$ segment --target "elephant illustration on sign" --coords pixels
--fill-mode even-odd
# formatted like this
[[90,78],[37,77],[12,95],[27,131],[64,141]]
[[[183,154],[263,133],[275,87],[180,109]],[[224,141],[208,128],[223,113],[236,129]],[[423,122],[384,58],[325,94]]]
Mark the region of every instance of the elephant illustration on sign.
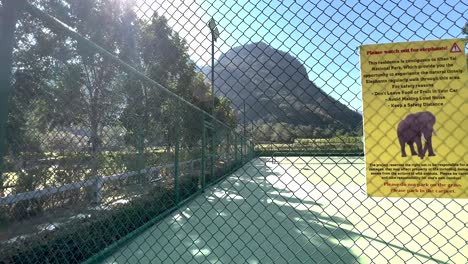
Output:
[[[432,135],[438,136],[437,135],[434,129],[434,125],[436,121],[436,117],[430,112],[426,111],[424,112],[419,112],[407,115],[404,119],[399,122],[397,129],[397,133],[401,150],[401,156],[406,158],[405,146],[407,143],[410,147],[411,155],[415,156],[418,155],[422,160],[428,150],[428,156],[435,156],[432,144]],[[414,146],[414,142],[417,148],[417,152],[415,151]],[[422,142],[425,142],[423,147]]]

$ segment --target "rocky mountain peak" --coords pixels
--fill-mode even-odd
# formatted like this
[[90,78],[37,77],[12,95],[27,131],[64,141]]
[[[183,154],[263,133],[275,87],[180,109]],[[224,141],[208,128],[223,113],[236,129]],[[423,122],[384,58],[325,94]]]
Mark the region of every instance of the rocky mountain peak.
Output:
[[[277,123],[281,122],[295,124],[321,126],[332,126],[349,130],[361,124],[361,115],[329,96],[309,80],[305,67],[294,57],[288,53],[276,49],[262,42],[258,42],[236,47],[221,55],[215,66],[215,86],[216,94],[230,99],[237,110],[242,111],[244,102],[246,106],[246,118],[248,122],[260,120],[270,123]],[[211,78],[210,72],[206,75]]]

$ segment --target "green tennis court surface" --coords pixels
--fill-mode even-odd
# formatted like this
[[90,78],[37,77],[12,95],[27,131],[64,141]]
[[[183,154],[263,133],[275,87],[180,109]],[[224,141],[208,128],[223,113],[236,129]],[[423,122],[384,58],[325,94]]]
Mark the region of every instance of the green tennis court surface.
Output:
[[106,259],[103,263],[358,263],[467,263],[468,247],[465,241],[468,236],[468,229],[462,219],[468,219],[466,200],[395,198],[368,198],[365,193],[364,162],[362,158],[349,157],[315,158],[308,157],[294,158],[276,157],[274,161],[267,157],[255,159],[174,213],[121,247]]

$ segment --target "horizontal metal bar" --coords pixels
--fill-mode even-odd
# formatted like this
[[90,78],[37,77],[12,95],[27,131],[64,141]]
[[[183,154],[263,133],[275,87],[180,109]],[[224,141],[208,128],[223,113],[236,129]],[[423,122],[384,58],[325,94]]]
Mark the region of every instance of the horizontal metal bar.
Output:
[[[0,198],[0,205],[7,205],[16,203],[21,201],[30,200],[52,195],[86,187],[90,186],[96,183],[96,178],[94,178],[89,180],[62,185],[62,186],[46,188],[41,190],[27,192],[10,195]],[[117,174],[109,176],[103,176],[98,179],[102,183],[110,181],[122,180],[131,177],[139,175],[142,173],[147,173],[160,170],[164,168],[171,168],[175,164],[171,163],[159,166],[146,168],[140,171],[134,171]],[[179,164],[183,165],[202,160],[200,159],[195,159],[193,160],[185,161]]]
[[49,196],[54,194],[61,193],[72,190],[93,185],[97,180],[93,179],[87,181],[77,182],[64,185],[57,187],[46,188],[41,190],[34,191],[21,193],[7,196],[0,199],[0,205],[4,205],[13,204],[22,201],[40,198],[45,196]]

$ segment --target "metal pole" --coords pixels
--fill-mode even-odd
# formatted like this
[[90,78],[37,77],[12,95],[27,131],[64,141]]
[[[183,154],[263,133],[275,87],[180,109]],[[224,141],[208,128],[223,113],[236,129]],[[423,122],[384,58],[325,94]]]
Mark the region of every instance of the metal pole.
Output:
[[243,156],[245,155],[247,151],[246,132],[246,119],[245,104],[245,100],[243,100],[243,136],[244,140],[243,138],[244,146],[244,151]]
[[202,154],[201,161],[201,180],[202,192],[204,192],[206,187],[206,174],[205,169],[206,163],[205,159],[206,151],[206,136],[205,119],[205,115],[201,115],[203,116],[202,121],[203,122],[202,129],[202,149],[201,156]]
[[138,150],[139,152],[139,165],[140,173],[139,178],[142,179],[143,183],[146,184],[150,179],[151,175],[147,172],[146,171],[144,175],[141,175],[146,166],[145,151],[145,139],[147,135],[147,126],[149,118],[148,109],[148,99],[146,86],[143,86],[142,89],[144,101],[143,108],[143,118],[141,118],[140,123],[140,129],[139,133],[140,133]]
[[244,125],[244,137],[246,137],[246,114],[245,103],[245,99],[243,102],[243,117],[244,121],[243,119],[244,123],[243,121]]
[[214,171],[215,173],[214,164],[214,158],[215,154],[214,141],[214,134],[215,132],[213,127],[211,130],[212,131],[211,136],[211,149],[210,153],[211,173],[211,179],[214,180]]
[[11,78],[13,58],[12,58],[14,42],[14,33],[18,18],[19,11],[22,9],[24,2],[15,0],[2,0],[3,7],[0,10],[0,197],[3,196],[3,187],[4,155],[6,155],[6,126],[8,118],[8,112],[10,97],[12,94]]
[[224,154],[225,158],[225,169],[227,165],[228,168],[230,164],[230,133],[231,132],[227,131],[226,136],[226,143],[225,156]]
[[179,203],[180,199],[180,195],[179,190],[180,192],[179,179],[179,173],[180,175],[179,168],[179,155],[180,141],[179,136],[180,136],[178,123],[176,123],[175,126],[175,150],[174,169],[174,183],[175,201],[176,207]]
[[237,149],[238,145],[237,134],[236,132],[234,135],[234,145],[235,159],[235,163],[237,163],[238,157],[238,147]]
[[[215,88],[214,71],[214,44],[215,38],[213,32],[212,34],[212,62],[211,60],[212,66],[211,76],[212,82],[212,115],[214,118],[215,114],[215,91],[214,86]],[[214,127],[214,122],[213,124],[212,123],[213,127],[211,130],[212,131],[211,136],[210,158],[211,172],[211,179],[214,179],[214,151],[215,153],[214,146],[214,136],[215,132]]]
[[144,158],[144,135],[145,131],[143,127],[144,127],[144,123],[143,125],[144,120],[143,118],[139,118],[140,123],[140,127],[138,133],[138,138],[137,147],[138,151],[137,162],[137,169],[139,172],[138,179],[138,183],[142,184],[146,182],[146,180],[143,171],[145,165]]
[[211,45],[212,49],[212,58],[211,62],[212,66],[211,77],[212,87],[212,113],[213,117],[215,113],[215,107],[214,109],[215,103],[214,105],[215,99],[215,91],[214,86],[215,88],[214,71],[214,36],[212,33],[212,41]]
[[240,159],[242,163],[243,160],[243,141],[242,137],[243,139],[242,133],[239,133],[239,138],[238,138],[240,142],[239,141],[240,145]]

